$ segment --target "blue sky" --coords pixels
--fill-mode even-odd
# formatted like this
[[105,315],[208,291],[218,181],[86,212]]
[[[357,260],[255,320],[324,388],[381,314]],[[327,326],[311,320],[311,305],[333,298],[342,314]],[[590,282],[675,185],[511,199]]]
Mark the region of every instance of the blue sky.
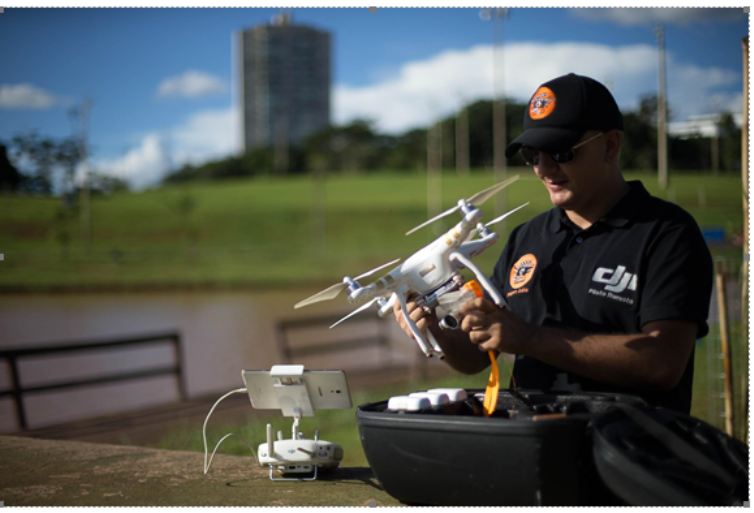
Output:
[[[171,166],[225,156],[238,149],[233,110],[231,32],[269,21],[280,9],[191,9],[169,8],[133,9],[6,9],[0,16],[0,47],[13,50],[0,52],[0,140],[8,141],[14,134],[31,129],[56,137],[68,136],[73,128],[66,111],[86,92],[92,97],[91,126],[92,163],[97,169],[127,178],[137,185],[151,184]],[[741,112],[742,69],[741,38],[748,35],[748,18],[740,9],[608,9],[513,8],[504,26],[505,94],[524,101],[541,82],[570,71],[591,75],[609,86],[622,108],[633,108],[642,93],[654,91],[658,79],[654,23],[665,23],[670,104],[679,119],[711,111],[714,97],[719,107]],[[397,133],[454,112],[462,103],[492,96],[492,23],[481,20],[478,9],[422,8],[378,8],[375,14],[364,8],[294,8],[293,21],[332,32],[332,119],[340,124],[356,117],[369,117],[383,131]]]

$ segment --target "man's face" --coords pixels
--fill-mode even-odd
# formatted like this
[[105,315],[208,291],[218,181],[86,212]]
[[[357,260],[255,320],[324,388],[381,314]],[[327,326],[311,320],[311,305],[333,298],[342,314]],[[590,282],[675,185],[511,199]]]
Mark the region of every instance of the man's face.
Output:
[[[557,163],[547,153],[539,152],[539,165],[533,166],[536,174],[548,191],[553,204],[566,210],[573,210],[577,211],[586,208],[597,200],[602,188],[602,182],[601,178],[606,176],[604,156],[605,152],[605,144],[604,137],[599,137],[575,149],[575,158],[568,163]],[[579,142],[583,142],[600,133],[596,131],[587,131]]]

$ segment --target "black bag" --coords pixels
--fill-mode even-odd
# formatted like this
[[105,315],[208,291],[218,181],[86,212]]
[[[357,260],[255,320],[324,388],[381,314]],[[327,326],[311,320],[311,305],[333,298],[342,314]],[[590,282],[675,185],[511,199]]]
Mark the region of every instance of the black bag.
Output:
[[500,391],[495,414],[488,418],[480,416],[482,390],[468,390],[469,400],[410,413],[387,411],[387,401],[360,405],[356,412],[362,444],[370,466],[387,493],[404,503],[442,506],[569,505],[740,505],[748,499],[748,447],[698,419],[668,410],[648,407],[640,397],[598,393],[543,392],[536,390]]

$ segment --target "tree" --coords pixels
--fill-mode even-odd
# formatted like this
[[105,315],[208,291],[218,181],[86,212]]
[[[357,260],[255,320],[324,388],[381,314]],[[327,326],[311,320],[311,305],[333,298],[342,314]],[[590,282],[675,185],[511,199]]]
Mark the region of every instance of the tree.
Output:
[[[382,169],[415,171],[427,169],[427,129],[413,129],[396,136],[378,133],[371,121],[357,119],[344,126],[331,126],[309,137],[300,146],[292,146],[289,151],[289,170],[293,173],[353,172]],[[653,92],[641,96],[638,106],[632,111],[623,112],[624,134],[621,155],[621,168],[632,170],[655,170],[657,166],[657,97]],[[240,157],[233,157],[196,166],[187,164],[177,172],[165,178],[164,183],[174,183],[195,180],[212,180],[238,176],[248,176],[274,173],[274,152],[272,148],[257,148]],[[470,164],[472,168],[493,167],[493,103],[489,100],[479,100],[465,107],[468,113]],[[710,139],[682,139],[670,136],[668,142],[670,165],[675,169],[708,169],[710,162]],[[720,119],[721,134],[720,147],[721,169],[737,169],[740,165],[740,131],[733,121],[732,115],[724,114]],[[509,99],[506,103],[506,145],[523,132],[523,119],[529,104]],[[441,120],[443,135],[443,161],[446,166],[455,162],[455,113]],[[508,166],[520,166],[524,164],[519,155],[507,160]],[[674,115],[668,106],[669,118]]]
[[[657,94],[653,93],[645,93],[640,96],[638,111],[636,113],[642,122],[648,125],[655,127],[657,126],[658,102]],[[667,102],[666,100],[667,119],[669,120],[675,118],[675,112]]]
[[638,112],[623,112],[624,137],[622,143],[620,159],[621,167],[625,169],[642,170],[655,170],[657,165],[657,132],[655,127],[651,125],[646,112],[641,113],[641,107]]
[[[479,100],[468,107],[469,115],[469,141],[471,168],[492,167],[494,163],[493,122],[493,102],[489,100]],[[505,146],[523,132],[523,120],[525,111],[529,104],[520,103],[514,100],[506,100],[506,137]],[[506,160],[507,166],[520,166],[524,164],[519,155]]]
[[8,158],[7,152],[7,148],[4,144],[0,144],[0,191],[8,191],[13,192],[18,190],[23,177],[16,168],[16,167],[12,165]]
[[12,146],[16,158],[33,166],[32,175],[24,178],[20,188],[28,192],[46,194],[52,193],[53,173],[60,171],[62,175],[60,179],[64,201],[68,198],[70,203],[74,201],[76,187],[74,182],[76,168],[83,159],[84,153],[79,141],[74,137],[57,140],[49,137],[41,137],[35,130],[15,136],[12,140]]
[[383,167],[393,170],[425,170],[427,163],[427,130],[423,129],[414,129],[394,138],[392,146],[386,150],[383,159]]
[[251,150],[242,157],[245,169],[247,169],[249,175],[271,175],[274,171],[274,150],[270,147],[262,147]]
[[162,184],[173,184],[189,182],[198,178],[198,169],[190,163],[186,163],[178,170],[165,176],[162,180]]
[[736,124],[732,113],[728,112],[723,112],[720,117],[718,124],[720,131],[720,168],[724,170],[737,172],[741,172],[741,158],[742,130]]
[[305,157],[304,170],[320,172],[329,170],[334,171],[349,171],[356,172],[379,168],[384,160],[386,152],[395,145],[394,137],[380,135],[375,132],[372,122],[368,120],[358,119],[347,125],[340,127],[330,127],[313,135],[307,139],[301,149]]
[[53,158],[56,164],[62,167],[63,171],[63,187],[64,193],[72,193],[76,190],[75,181],[75,174],[78,164],[82,162],[84,155],[82,147],[79,141],[72,138],[62,140],[56,144],[53,153]]
[[91,195],[109,195],[115,192],[125,191],[129,191],[128,183],[123,179],[99,173],[92,173],[89,180],[90,182],[89,186]]
[[492,102],[488,100],[481,100],[472,104],[468,107],[469,125],[469,140],[470,164],[472,168],[487,167],[493,167],[493,142],[492,135],[493,119]]
[[16,135],[12,140],[12,145],[15,156],[19,159],[29,161],[34,167],[32,180],[25,180],[24,184],[29,192],[49,195],[52,190],[52,173],[55,162],[55,142],[49,138],[40,138],[36,131],[32,131],[25,134]]

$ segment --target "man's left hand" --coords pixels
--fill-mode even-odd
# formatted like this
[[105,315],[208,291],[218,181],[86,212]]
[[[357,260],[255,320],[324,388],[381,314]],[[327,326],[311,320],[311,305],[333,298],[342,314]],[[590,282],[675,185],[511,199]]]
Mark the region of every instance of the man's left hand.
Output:
[[529,325],[506,308],[501,308],[484,298],[477,298],[468,302],[459,309],[459,313],[464,315],[461,324],[461,329],[469,334],[470,341],[477,345],[480,351],[494,350],[511,354],[522,354],[522,350],[528,341],[535,337],[536,327]]

